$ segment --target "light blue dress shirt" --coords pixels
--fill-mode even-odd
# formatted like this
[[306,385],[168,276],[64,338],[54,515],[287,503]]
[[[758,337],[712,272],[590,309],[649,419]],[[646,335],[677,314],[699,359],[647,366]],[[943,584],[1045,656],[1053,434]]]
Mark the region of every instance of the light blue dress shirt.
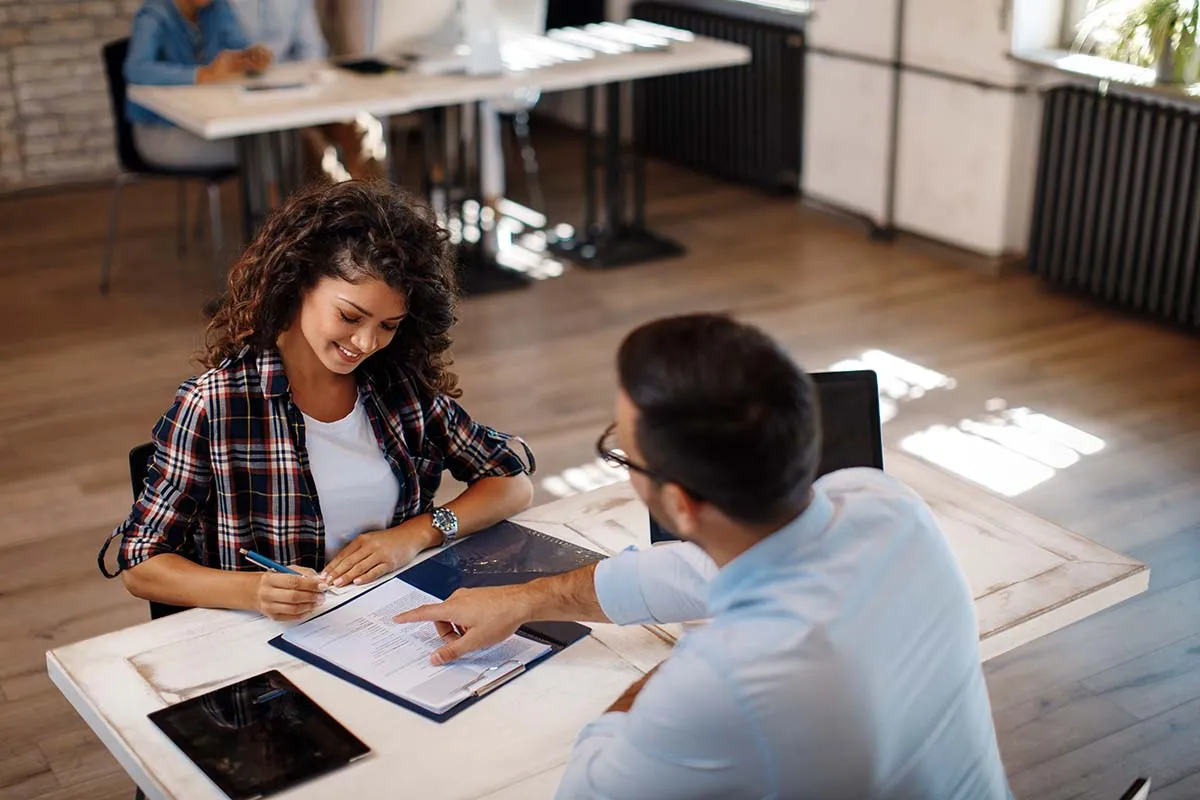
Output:
[[581,732],[558,793],[559,798],[772,798],[960,800],[1003,800],[1009,796],[982,672],[973,597],[956,560],[926,504],[907,487],[876,470],[856,469],[837,472],[818,480],[811,506],[793,522],[771,535],[720,570],[694,545],[682,543],[623,553],[598,565],[594,583],[603,611],[616,623],[677,622],[710,616],[711,621],[688,632],[639,695],[630,713],[606,713]]
[[327,55],[328,48],[317,17],[314,0],[229,0],[233,5],[244,28],[253,40],[263,44],[271,50],[277,63],[323,58]]

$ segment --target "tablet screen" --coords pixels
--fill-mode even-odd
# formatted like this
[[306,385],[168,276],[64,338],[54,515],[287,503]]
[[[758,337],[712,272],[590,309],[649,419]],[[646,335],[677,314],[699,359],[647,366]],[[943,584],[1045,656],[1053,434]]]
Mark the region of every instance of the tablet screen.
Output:
[[150,718],[231,800],[247,800],[267,796],[346,765],[370,752],[369,748],[275,669],[150,714]]

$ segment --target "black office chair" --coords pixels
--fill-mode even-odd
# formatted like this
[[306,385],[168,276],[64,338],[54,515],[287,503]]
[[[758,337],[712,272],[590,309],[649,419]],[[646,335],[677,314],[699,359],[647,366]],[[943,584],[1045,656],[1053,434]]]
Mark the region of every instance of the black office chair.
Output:
[[[238,174],[237,168],[205,169],[168,169],[155,166],[143,160],[135,147],[132,124],[125,117],[126,89],[124,66],[129,45],[129,38],[109,42],[101,49],[108,83],[114,123],[118,162],[121,170],[114,180],[114,189],[110,205],[109,226],[101,272],[100,291],[105,294],[109,287],[112,259],[117,229],[120,194],[122,189],[143,177],[176,178],[179,182],[179,248],[181,256],[185,251],[187,235],[186,201],[187,179],[199,179],[206,187],[213,263],[219,275],[224,272],[220,257],[223,238],[220,205],[220,183]],[[197,231],[201,219],[197,212]]]
[[1148,800],[1150,792],[1151,783],[1149,778],[1138,778],[1126,791],[1119,800]]
[[[146,480],[149,465],[154,453],[154,443],[145,443],[130,450],[129,457],[131,487],[135,500],[140,495]],[[150,601],[150,615],[152,620],[160,619],[188,609],[188,608]]]

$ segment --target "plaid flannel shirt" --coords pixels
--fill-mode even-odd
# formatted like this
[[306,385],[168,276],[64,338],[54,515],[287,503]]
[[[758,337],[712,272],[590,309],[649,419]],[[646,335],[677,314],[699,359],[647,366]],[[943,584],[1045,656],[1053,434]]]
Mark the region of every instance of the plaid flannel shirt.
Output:
[[[274,350],[259,352],[248,349],[214,369],[182,384],[171,407],[153,429],[154,454],[144,486],[128,517],[108,539],[121,537],[118,572],[161,553],[179,553],[205,566],[229,570],[252,569],[238,549],[254,550],[281,563],[323,569],[325,557],[323,520],[306,450],[303,416],[293,402],[280,355]],[[381,360],[358,370],[359,394],[381,448],[401,487],[392,525],[430,510],[444,470],[468,484],[485,477],[532,473],[536,466],[531,450],[521,441],[529,466],[510,449],[511,436],[475,422],[460,405],[444,394],[424,401],[415,382],[402,368]],[[107,541],[100,555],[101,570],[109,574],[104,562]]]

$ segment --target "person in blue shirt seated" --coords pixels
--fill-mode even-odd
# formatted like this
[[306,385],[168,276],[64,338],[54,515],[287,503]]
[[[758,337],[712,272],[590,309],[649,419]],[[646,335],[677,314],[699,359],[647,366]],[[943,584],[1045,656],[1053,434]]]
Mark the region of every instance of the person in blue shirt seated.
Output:
[[616,420],[597,444],[602,457],[629,470],[633,487],[656,520],[685,541],[621,553],[587,568],[518,586],[461,590],[446,600],[396,617],[398,623],[434,621],[446,643],[432,657],[438,665],[497,642],[530,620],[575,620],[637,624],[709,620],[683,636],[671,656],[631,687],[579,736],[557,794],[565,798],[687,797],[1002,800],[1010,797],[982,671],[973,593],[929,508],[913,490],[876,469],[846,469],[814,480],[821,453],[818,399],[811,378],[763,332],[718,315],[699,314],[654,321],[630,333],[619,349]]
[[[145,0],[134,17],[124,72],[127,83],[137,85],[191,85],[229,80],[267,68],[273,55],[264,45],[251,43],[227,0]],[[232,139],[208,141],[183,130],[129,99],[126,105],[126,116],[132,124],[135,145],[143,159],[154,165],[167,168],[218,168],[237,164],[236,150]]]

